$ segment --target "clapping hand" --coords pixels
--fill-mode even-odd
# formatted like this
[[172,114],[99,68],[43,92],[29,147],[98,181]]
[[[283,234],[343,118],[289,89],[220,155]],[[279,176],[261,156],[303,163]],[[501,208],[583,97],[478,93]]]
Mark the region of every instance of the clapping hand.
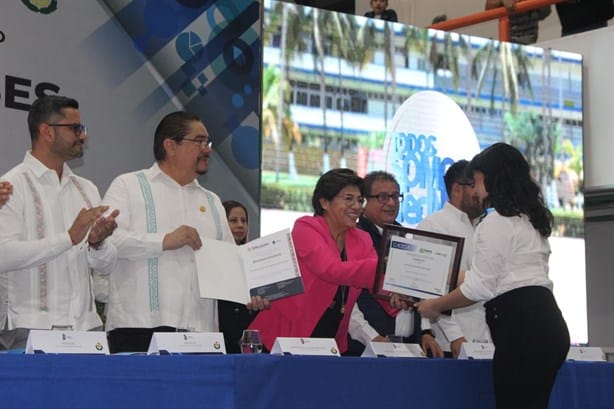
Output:
[[94,248],[98,248],[103,241],[109,236],[110,236],[117,227],[116,218],[119,214],[119,210],[115,209],[107,216],[103,215],[95,221],[90,230],[88,237],[88,244]]
[[[88,209],[81,209],[68,231],[71,240],[74,246],[83,241],[87,235],[90,245],[98,245],[113,231],[116,226],[115,221],[115,217],[120,213],[117,209],[110,215],[108,220],[103,217],[104,213],[109,209],[109,206],[98,206]],[[92,227],[98,222],[100,222],[96,229],[92,237]]]
[[13,187],[11,183],[6,181],[2,181],[1,183],[0,181],[0,208],[8,201],[13,191]]

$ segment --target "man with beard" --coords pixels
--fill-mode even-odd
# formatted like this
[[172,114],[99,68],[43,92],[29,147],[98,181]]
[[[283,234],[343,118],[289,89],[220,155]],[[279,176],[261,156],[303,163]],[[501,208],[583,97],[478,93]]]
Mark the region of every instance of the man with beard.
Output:
[[[207,172],[212,147],[206,127],[197,115],[180,111],[166,115],[157,126],[154,137],[154,154],[156,161],[151,168],[119,175],[110,186],[102,202],[123,212],[113,241],[118,249],[118,260],[116,268],[109,278],[106,328],[111,352],[138,352],[147,350],[153,332],[180,331],[218,332],[217,301],[200,297],[193,252],[202,246],[201,236],[235,243],[226,219],[224,208],[218,196],[200,185],[196,177]],[[255,296],[247,308],[263,309],[269,302]]]
[[24,348],[30,329],[50,329],[58,327],[80,330],[100,329],[102,324],[94,305],[90,268],[108,274],[117,258],[117,250],[106,238],[117,228],[115,218],[120,213],[116,210],[105,216],[108,206],[99,206],[100,198],[98,190],[92,182],[73,173],[66,161],[82,157],[87,131],[81,121],[78,101],[62,96],[45,96],[35,101],[30,108],[27,119],[32,145],[31,151],[26,152],[24,160],[1,178],[11,183],[3,186],[12,192],[10,199],[0,210],[0,316],[0,349]]
[[[462,272],[469,270],[473,254],[473,244],[474,224],[484,212],[483,205],[475,190],[475,185],[473,181],[465,176],[465,169],[469,161],[461,160],[455,163],[449,168],[444,176],[444,182],[448,198],[442,209],[424,218],[417,227],[418,229],[465,238],[460,268]],[[433,332],[437,341],[447,356],[458,357],[463,342],[490,342],[490,335],[485,320],[484,308],[480,302],[470,306],[454,310],[452,316],[441,316],[438,320],[431,323]],[[428,320],[424,318],[422,324],[423,328],[428,326]]]

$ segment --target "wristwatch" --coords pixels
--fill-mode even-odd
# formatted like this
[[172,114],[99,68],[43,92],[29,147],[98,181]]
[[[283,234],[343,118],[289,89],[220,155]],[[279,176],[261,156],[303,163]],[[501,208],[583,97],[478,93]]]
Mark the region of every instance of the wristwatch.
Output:
[[435,337],[435,335],[431,329],[424,329],[424,331],[423,329],[421,333],[422,337],[424,335],[429,335],[433,337],[434,339]]

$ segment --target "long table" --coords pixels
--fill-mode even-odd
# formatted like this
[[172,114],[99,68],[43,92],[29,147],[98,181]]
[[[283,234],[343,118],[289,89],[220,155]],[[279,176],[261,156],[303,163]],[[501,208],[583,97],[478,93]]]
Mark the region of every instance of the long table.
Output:
[[[410,408],[495,408],[490,361],[465,361],[438,359],[319,357],[255,355],[196,356],[100,356],[66,355],[24,355],[2,354],[0,358],[0,404],[2,408],[216,408]],[[611,408],[614,404],[614,363],[567,362],[560,372],[552,395],[550,408]]]

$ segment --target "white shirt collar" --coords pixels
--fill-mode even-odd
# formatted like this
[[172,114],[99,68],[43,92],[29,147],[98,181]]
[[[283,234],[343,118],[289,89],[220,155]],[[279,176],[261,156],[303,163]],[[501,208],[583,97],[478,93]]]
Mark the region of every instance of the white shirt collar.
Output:
[[195,188],[204,189],[199,183],[197,178],[194,178],[191,182],[184,186],[180,186],[177,182],[159,167],[159,163],[156,161],[147,171],[150,175],[151,179],[160,178],[174,185],[179,186],[183,188]]
[[453,213],[464,223],[466,223],[470,225],[473,225],[467,214],[453,205],[448,201],[444,204],[444,207],[448,212]]
[[[23,163],[25,164],[38,179],[45,177],[45,175],[50,174],[57,178],[56,172],[45,165],[39,160],[33,156],[30,150],[28,150],[25,155]],[[68,181],[70,177],[75,175],[65,161],[63,164],[62,176],[61,183],[64,183],[64,181]]]

